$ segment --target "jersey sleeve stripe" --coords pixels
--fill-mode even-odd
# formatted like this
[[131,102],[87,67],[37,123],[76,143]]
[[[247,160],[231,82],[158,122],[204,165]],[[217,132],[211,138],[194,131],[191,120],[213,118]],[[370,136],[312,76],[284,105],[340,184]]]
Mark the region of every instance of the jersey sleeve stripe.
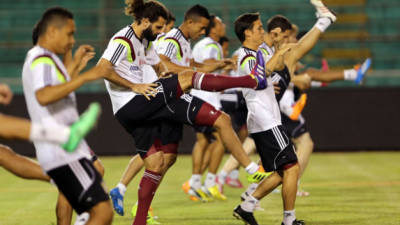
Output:
[[[129,39],[125,37],[116,37],[112,40],[122,45],[126,48],[128,52],[127,53],[127,58],[129,62],[133,62],[135,59],[136,58],[135,53],[133,46],[133,45]],[[120,55],[122,51],[118,54]],[[117,58],[118,59],[120,56],[117,57]]]
[[119,44],[110,61],[113,65],[117,62],[116,61],[119,57],[119,56],[121,53],[124,46],[121,44]]
[[167,37],[169,38],[165,38],[164,41],[172,43],[177,49],[177,56],[178,60],[181,60],[183,55],[182,49],[180,44],[178,40],[172,37]]
[[67,79],[67,77],[57,64],[53,58],[49,55],[43,54],[45,55],[40,55],[36,57],[32,60],[31,67],[31,69],[34,69],[37,65],[42,64],[46,64],[52,66],[54,66],[56,70],[58,80],[62,83],[65,83]]
[[254,60],[255,62],[256,58],[256,57],[250,54],[246,55],[240,62],[240,65],[243,69],[245,67],[245,63],[246,65],[250,60],[250,62]]

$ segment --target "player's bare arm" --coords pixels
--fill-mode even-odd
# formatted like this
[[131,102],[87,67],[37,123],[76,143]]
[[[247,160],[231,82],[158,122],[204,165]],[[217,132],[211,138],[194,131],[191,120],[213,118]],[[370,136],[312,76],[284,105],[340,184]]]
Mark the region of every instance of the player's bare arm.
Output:
[[131,89],[133,92],[144,95],[147,99],[150,99],[149,96],[155,96],[155,88],[157,85],[153,83],[149,84],[139,84],[133,83],[125,79],[117,74],[113,68],[111,62],[103,58],[102,58],[96,67],[102,68],[103,71],[108,71],[104,74],[103,78],[118,85]]

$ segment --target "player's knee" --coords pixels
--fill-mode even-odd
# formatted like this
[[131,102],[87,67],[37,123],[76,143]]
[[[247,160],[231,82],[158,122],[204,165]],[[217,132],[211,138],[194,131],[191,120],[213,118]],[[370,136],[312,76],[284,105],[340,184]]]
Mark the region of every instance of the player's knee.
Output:
[[10,156],[11,157],[16,154],[7,146],[3,145],[0,144],[0,166],[1,166],[8,160],[10,160]]
[[165,163],[167,168],[169,168],[173,165],[175,164],[177,157],[177,155],[175,154],[168,154],[171,156],[167,157],[167,159]]
[[93,214],[93,216],[96,218],[92,218],[96,221],[98,221],[103,225],[111,225],[113,218],[113,211],[111,205],[109,201],[105,202],[100,202],[96,210]]
[[215,128],[220,129],[226,129],[230,127],[231,129],[231,119],[229,115],[223,112],[221,112],[221,113],[217,120],[215,121],[214,126]]
[[300,167],[298,162],[294,162],[296,163],[291,163],[284,166],[283,171],[284,175],[291,175],[298,176],[298,175],[300,171]]

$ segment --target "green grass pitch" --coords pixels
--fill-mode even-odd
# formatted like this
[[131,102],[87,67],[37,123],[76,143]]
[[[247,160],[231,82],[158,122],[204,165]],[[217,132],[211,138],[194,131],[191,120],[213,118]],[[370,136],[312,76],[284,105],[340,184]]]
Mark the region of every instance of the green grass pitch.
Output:
[[[392,152],[362,153],[317,153],[313,154],[308,168],[301,182],[301,187],[312,194],[308,197],[298,197],[296,205],[296,213],[298,218],[306,221],[307,225],[400,225],[400,153]],[[218,201],[210,203],[191,202],[181,189],[181,184],[191,176],[191,158],[187,156],[180,156],[165,178],[156,195],[152,205],[156,214],[163,225],[239,225],[244,224],[232,217],[232,209],[240,202],[239,195],[245,189],[233,189],[225,186],[225,193],[229,199],[224,202]],[[57,193],[56,188],[46,183],[20,179],[0,168],[0,225],[48,225],[55,224],[55,205]],[[282,218],[282,203],[280,194],[271,194],[262,200],[261,205],[266,211],[254,213],[260,224],[271,224],[280,225]],[[118,181],[130,157],[100,157],[106,169],[105,180],[108,188],[112,188]],[[141,175],[129,185],[125,200],[125,216],[114,215],[113,225],[128,225],[132,223],[130,212],[132,205],[136,202],[137,188]],[[244,175],[241,171],[242,181],[245,181]]]

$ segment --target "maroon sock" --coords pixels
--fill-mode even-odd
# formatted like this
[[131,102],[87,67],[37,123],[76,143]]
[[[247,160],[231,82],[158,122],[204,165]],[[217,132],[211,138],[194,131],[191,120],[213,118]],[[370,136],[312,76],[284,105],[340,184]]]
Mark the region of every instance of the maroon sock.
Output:
[[147,170],[146,169],[139,185],[138,196],[138,206],[136,216],[132,225],[146,225],[147,216],[148,212],[150,206],[155,193],[159,185],[160,181],[162,177],[160,174]]
[[196,72],[193,76],[192,81],[193,88],[196,89],[210,91],[221,91],[226,89],[238,87],[249,88],[255,88],[257,85],[257,81],[250,76],[251,75],[236,77],[232,77],[224,75],[212,74],[208,74]]

